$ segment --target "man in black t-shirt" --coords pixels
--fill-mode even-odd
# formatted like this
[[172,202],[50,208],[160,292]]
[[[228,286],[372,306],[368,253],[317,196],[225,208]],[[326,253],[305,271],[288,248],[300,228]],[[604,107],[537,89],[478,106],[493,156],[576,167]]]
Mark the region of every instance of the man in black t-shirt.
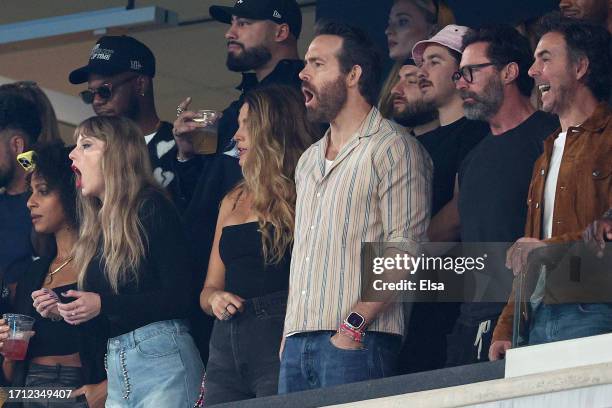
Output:
[[[463,162],[459,174],[459,210],[461,222],[461,241],[466,242],[490,242],[510,244],[523,235],[527,208],[525,204],[534,162],[542,152],[542,142],[558,125],[558,118],[541,112],[536,112],[529,100],[534,81],[527,75],[533,61],[528,41],[512,27],[501,27],[468,32],[464,37],[464,50],[459,71],[453,76],[462,98],[466,117],[488,122],[491,131]],[[480,298],[462,304],[460,316],[449,339],[447,365],[451,366],[486,361],[494,327],[511,289],[513,275],[502,263],[487,262],[485,272],[487,282]],[[500,247],[498,256],[488,258],[505,260],[505,248]]]
[[[178,158],[184,165],[198,159],[202,162],[197,180],[193,187],[193,195],[183,215],[184,221],[200,273],[196,278],[196,284],[201,289],[205,279],[221,199],[242,177],[233,140],[233,136],[238,128],[238,114],[246,93],[255,88],[269,84],[284,84],[300,89],[301,81],[298,76],[304,65],[298,54],[297,41],[301,32],[302,18],[299,6],[295,0],[238,0],[233,7],[211,6],[209,11],[212,18],[229,26],[225,36],[227,43],[227,69],[242,73],[242,81],[237,88],[240,92],[240,97],[229,105],[218,122],[217,141],[217,155],[200,156],[195,154],[189,133],[202,126],[191,120],[196,113],[187,110],[191,99],[184,100],[177,109],[178,116],[173,129],[178,150]],[[193,333],[205,363],[208,355],[208,342],[213,320],[198,309],[193,325],[198,330]]]
[[458,69],[462,51],[462,38],[468,27],[448,25],[430,39],[418,42],[413,48],[412,55],[419,67],[419,86],[423,94],[424,102],[431,104],[437,109],[440,127],[422,135],[418,139],[428,151],[434,164],[433,196],[432,207],[432,221],[428,231],[430,240],[439,242],[454,241],[458,239],[459,218],[453,201],[456,175],[462,161],[472,148],[484,137],[488,130],[487,125],[482,122],[469,120],[464,117],[461,97],[452,80],[452,75]]
[[[413,49],[412,54],[418,66],[418,83],[423,96],[423,103],[432,106],[437,110],[440,126],[417,137],[430,155],[434,165],[432,208],[432,220],[428,230],[429,240],[438,242],[457,241],[459,233],[459,218],[454,195],[456,176],[460,165],[466,155],[484,136],[488,130],[486,123],[469,120],[464,117],[461,98],[452,80],[452,75],[458,68],[462,50],[462,38],[468,27],[449,25],[431,38],[417,43]],[[405,306],[411,307],[410,320],[407,324],[407,334],[405,343],[400,355],[400,366],[403,372],[415,372],[441,368],[445,362],[446,336],[451,330],[458,314],[459,303],[448,303],[416,302]]]

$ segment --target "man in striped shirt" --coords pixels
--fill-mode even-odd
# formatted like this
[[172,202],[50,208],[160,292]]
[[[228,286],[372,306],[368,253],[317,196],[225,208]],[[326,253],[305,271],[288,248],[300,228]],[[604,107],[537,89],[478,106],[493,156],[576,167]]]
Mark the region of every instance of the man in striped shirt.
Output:
[[390,242],[414,255],[426,236],[430,215],[432,167],[430,158],[417,141],[397,125],[383,118],[375,107],[380,71],[380,60],[373,44],[361,31],[345,25],[330,23],[319,27],[306,55],[306,65],[300,76],[308,114],[313,121],[331,123],[325,137],[304,152],[296,170],[297,201],[294,246],[292,257],[289,295],[281,358],[279,393],[293,392],[383,377],[392,374],[404,331],[404,322],[401,304],[388,301],[368,302],[361,299],[361,249],[364,242]]

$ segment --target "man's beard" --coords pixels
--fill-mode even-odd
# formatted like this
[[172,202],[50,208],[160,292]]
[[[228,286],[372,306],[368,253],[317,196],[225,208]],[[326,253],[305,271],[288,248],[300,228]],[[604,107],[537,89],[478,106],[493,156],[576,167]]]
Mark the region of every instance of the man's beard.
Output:
[[307,117],[311,122],[320,123],[329,123],[335,119],[346,103],[348,93],[344,79],[339,75],[336,80],[325,84],[318,90],[305,85],[304,85],[306,89],[313,93],[313,99],[315,96],[319,105],[315,107],[307,107]]
[[226,66],[230,71],[239,72],[244,72],[257,69],[263,66],[271,60],[272,56],[270,50],[263,45],[247,49],[241,44],[234,42],[231,44],[239,45],[242,49],[242,53],[235,55],[231,53],[227,53]]
[[403,110],[399,111],[394,111],[394,115],[393,117],[394,121],[403,126],[412,128],[418,126],[428,123],[436,119],[439,114],[432,103],[427,103],[421,99],[417,101],[406,104]]
[[462,98],[468,97],[476,101],[468,104],[464,102],[463,107],[465,115],[468,119],[475,120],[489,121],[499,110],[504,100],[503,86],[499,77],[493,76],[483,89],[481,96],[467,90],[461,90],[460,93]]

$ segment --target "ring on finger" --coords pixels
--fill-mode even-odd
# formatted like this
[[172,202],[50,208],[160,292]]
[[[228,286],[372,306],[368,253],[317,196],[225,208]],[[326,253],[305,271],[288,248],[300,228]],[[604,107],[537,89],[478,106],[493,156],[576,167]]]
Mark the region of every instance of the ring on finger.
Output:
[[176,109],[177,114],[177,118],[179,116],[183,113],[184,110],[185,109],[180,106],[179,105]]

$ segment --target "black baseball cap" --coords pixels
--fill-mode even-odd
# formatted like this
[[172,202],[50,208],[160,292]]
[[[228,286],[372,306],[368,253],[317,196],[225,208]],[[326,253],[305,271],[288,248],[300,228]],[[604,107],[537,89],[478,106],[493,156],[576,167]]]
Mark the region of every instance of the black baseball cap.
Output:
[[90,73],[108,76],[119,74],[119,73],[131,71],[151,77],[155,77],[155,57],[149,48],[141,42],[132,37],[126,36],[105,36],[100,38],[94,47],[92,48],[88,64],[71,72],[69,76],[69,81],[73,84],[80,84],[88,81],[88,77]]
[[285,23],[288,24],[290,31],[297,40],[301,32],[302,22],[302,16],[299,6],[295,0],[237,0],[233,7],[219,6],[214,5],[209,8],[209,12],[212,18],[223,23],[230,24],[233,16],[258,20],[269,20],[279,24]]

